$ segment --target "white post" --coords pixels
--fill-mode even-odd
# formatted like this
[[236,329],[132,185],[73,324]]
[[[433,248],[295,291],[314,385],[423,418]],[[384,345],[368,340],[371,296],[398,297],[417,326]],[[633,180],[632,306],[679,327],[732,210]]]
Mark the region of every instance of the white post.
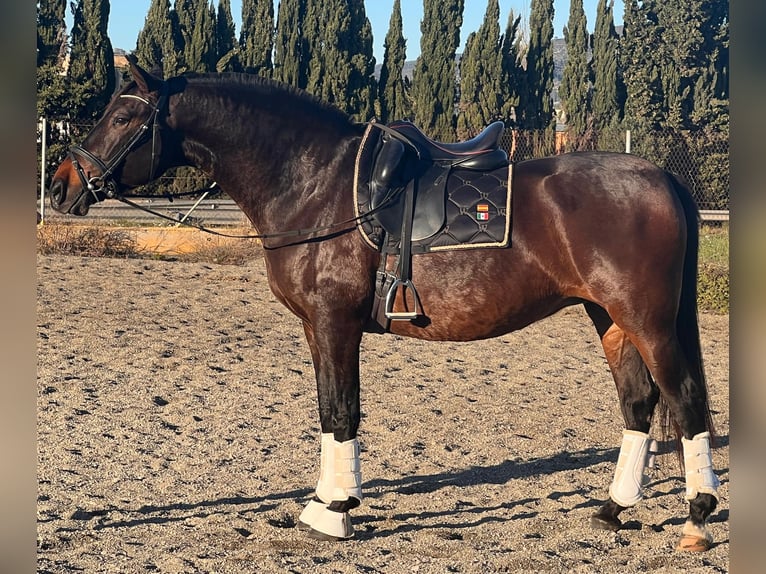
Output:
[[628,128],[628,130],[626,130],[625,149],[625,153],[631,153],[631,132]]
[[176,225],[178,228],[191,214],[207,196],[210,192],[210,190],[217,186],[217,182],[214,181],[209,187],[207,192],[206,190],[202,195],[193,205],[187,212],[186,214],[181,217],[179,221]]
[[46,151],[47,129],[47,120],[44,116],[42,119],[41,140],[41,171],[40,194],[40,223],[44,223],[45,197],[46,166]]

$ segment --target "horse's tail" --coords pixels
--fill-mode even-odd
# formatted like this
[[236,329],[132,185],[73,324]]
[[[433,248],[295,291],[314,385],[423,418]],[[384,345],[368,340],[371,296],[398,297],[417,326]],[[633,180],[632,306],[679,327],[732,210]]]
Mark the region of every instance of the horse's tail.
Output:
[[[715,436],[715,431],[709,405],[708,392],[702,357],[697,308],[697,282],[699,239],[699,210],[687,185],[671,172],[665,172],[682,206],[687,230],[686,247],[683,266],[682,282],[679,308],[676,320],[676,332],[692,378],[697,382],[703,404],[706,428],[710,433],[712,442]],[[671,415],[667,403],[661,398],[660,403],[660,418],[664,437],[669,436],[669,431],[672,425],[677,441],[676,446],[680,461],[683,465],[683,459],[680,427]]]

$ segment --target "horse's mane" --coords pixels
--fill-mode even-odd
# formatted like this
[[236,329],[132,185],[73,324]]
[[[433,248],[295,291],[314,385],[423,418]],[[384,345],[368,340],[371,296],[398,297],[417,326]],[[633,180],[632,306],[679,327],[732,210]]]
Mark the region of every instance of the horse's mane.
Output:
[[300,110],[305,110],[309,112],[318,112],[340,124],[348,124],[353,123],[350,116],[335,106],[302,89],[268,78],[253,74],[226,72],[224,73],[186,73],[173,79],[182,81],[199,86],[224,89],[234,97],[239,91],[246,97],[253,97],[254,94],[261,98],[273,100],[277,105],[286,107],[294,113]]

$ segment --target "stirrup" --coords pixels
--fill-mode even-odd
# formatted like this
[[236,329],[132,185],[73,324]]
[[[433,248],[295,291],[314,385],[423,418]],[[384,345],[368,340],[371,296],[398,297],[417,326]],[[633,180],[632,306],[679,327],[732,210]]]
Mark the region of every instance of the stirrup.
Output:
[[[415,319],[422,314],[420,304],[419,297],[414,285],[411,280],[404,280],[396,278],[391,285],[386,296],[385,315],[389,320],[411,320]],[[414,310],[410,311],[404,311],[394,312],[393,307],[397,291],[400,286],[404,288],[404,298],[406,302],[407,291],[412,292],[414,303]]]

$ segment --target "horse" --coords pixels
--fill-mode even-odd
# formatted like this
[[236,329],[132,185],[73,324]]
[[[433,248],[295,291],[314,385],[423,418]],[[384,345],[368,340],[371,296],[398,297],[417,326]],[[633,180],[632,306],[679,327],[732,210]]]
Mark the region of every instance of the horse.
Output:
[[[672,174],[635,155],[606,152],[575,152],[514,163],[512,169],[511,243],[503,248],[457,249],[412,254],[411,271],[420,302],[420,320],[393,320],[384,332],[431,341],[471,341],[500,336],[543,319],[570,305],[582,305],[596,330],[613,377],[625,426],[608,497],[590,519],[592,527],[615,531],[623,525],[618,515],[641,501],[653,442],[649,432],[656,415],[667,433],[675,431],[689,511],[676,549],[705,552],[713,543],[707,520],[717,506],[719,482],[712,466],[711,441],[715,437],[702,360],[696,303],[699,212],[687,186]],[[174,166],[194,166],[215,180],[245,213],[261,240],[270,290],[301,321],[314,366],[321,426],[319,475],[315,491],[296,522],[311,538],[337,542],[355,536],[350,512],[363,502],[358,432],[360,421],[360,346],[364,333],[381,333],[381,326],[371,318],[377,273],[384,255],[363,237],[353,195],[358,149],[369,127],[327,102],[279,82],[242,74],[186,74],[163,80],[130,60],[131,80],[112,98],[99,121],[79,145],[72,146],[53,176],[48,192],[54,210],[84,217],[92,204],[108,197],[125,198],[128,190],[152,181]],[[393,305],[406,308],[406,292]]]

